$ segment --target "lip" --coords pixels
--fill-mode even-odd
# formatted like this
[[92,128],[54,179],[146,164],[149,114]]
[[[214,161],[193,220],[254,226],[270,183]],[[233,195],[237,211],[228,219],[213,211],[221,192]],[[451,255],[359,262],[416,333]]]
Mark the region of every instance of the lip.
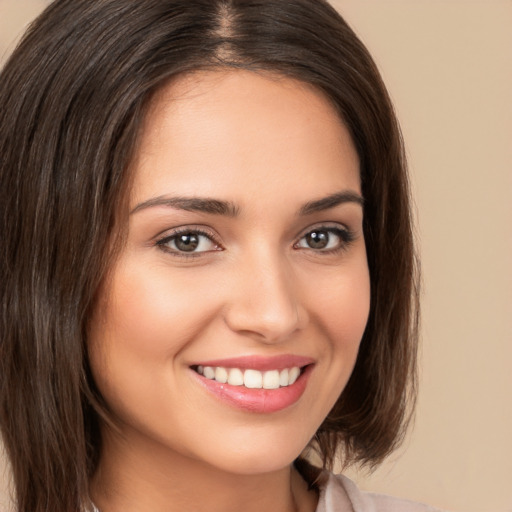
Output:
[[289,368],[295,366],[301,367],[301,374],[292,385],[275,389],[252,389],[241,386],[233,386],[226,383],[221,383],[204,377],[191,368],[192,376],[210,393],[219,400],[232,407],[248,412],[266,414],[281,411],[295,404],[302,396],[307,386],[308,381],[314,367],[313,360],[309,358],[288,355],[271,358],[261,357],[247,357],[201,362],[200,364],[206,366],[222,366],[226,368],[232,368],[255,369],[260,371]]
[[300,368],[315,363],[314,359],[308,357],[289,354],[274,356],[270,357],[266,356],[243,356],[234,358],[220,359],[196,362],[190,366],[205,366],[231,368],[252,369],[261,371],[276,370],[282,370],[286,368],[290,368],[295,366]]

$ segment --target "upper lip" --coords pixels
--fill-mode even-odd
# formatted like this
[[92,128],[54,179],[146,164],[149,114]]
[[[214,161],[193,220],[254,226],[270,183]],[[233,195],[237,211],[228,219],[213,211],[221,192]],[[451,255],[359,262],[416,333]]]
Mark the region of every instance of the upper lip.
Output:
[[282,370],[286,368],[299,367],[303,367],[315,362],[313,358],[309,357],[289,354],[274,356],[267,356],[253,355],[230,358],[210,360],[198,362],[190,366],[203,366],[248,369],[252,369],[261,371],[276,370]]

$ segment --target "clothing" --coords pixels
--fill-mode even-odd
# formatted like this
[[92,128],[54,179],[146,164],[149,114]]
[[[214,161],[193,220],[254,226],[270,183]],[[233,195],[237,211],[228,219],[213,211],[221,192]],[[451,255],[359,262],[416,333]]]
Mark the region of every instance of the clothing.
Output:
[[320,476],[318,482],[319,492],[320,490],[319,500],[316,512],[442,512],[430,506],[388,496],[360,491],[355,484],[348,478],[342,475],[335,475],[325,471]]

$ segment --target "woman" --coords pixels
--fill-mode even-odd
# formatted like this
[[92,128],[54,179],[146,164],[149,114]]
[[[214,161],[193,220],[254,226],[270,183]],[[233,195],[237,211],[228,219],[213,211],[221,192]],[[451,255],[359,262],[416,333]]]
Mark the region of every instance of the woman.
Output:
[[36,20],[4,68],[0,80],[1,226],[2,232],[1,429],[12,467],[18,511],[262,510],[427,510],[423,506],[362,494],[348,480],[317,469],[306,461],[313,449],[328,469],[338,454],[344,464],[376,465],[400,442],[414,402],[417,319],[417,286],[405,164],[399,129],[387,94],[368,52],[337,13],[324,1],[180,0],[57,0]]

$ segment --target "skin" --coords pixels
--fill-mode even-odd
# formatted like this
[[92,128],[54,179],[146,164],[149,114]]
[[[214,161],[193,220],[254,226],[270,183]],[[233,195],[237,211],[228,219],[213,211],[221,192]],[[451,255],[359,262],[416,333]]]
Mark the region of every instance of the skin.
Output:
[[[317,500],[291,464],[306,446],[344,388],[354,366],[369,310],[370,285],[362,226],[363,210],[360,201],[359,161],[350,136],[327,99],[311,87],[287,78],[244,71],[211,71],[181,77],[156,94],[149,111],[134,163],[126,243],[103,288],[90,327],[90,355],[95,381],[112,411],[116,429],[103,426],[104,444],[98,471],[91,484],[93,499],[103,512],[195,510],[212,512],[314,510]],[[285,354],[306,356],[314,362],[304,393],[295,404],[273,413],[256,413],[230,405],[205,389],[190,366],[200,361],[246,356],[271,356]],[[229,202],[235,209],[229,215],[185,210],[158,202],[164,197],[205,197]],[[204,230],[198,252],[187,258],[169,238],[179,228]],[[304,214],[304,205],[339,192],[349,194],[350,200]],[[305,235],[315,230],[324,232],[331,249],[311,248]],[[353,239],[349,244],[332,229],[350,230]]]

